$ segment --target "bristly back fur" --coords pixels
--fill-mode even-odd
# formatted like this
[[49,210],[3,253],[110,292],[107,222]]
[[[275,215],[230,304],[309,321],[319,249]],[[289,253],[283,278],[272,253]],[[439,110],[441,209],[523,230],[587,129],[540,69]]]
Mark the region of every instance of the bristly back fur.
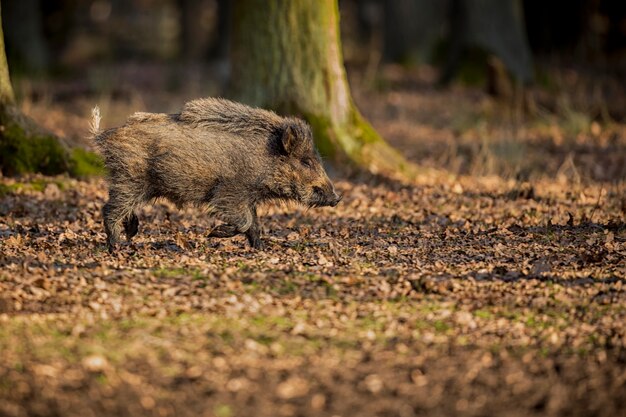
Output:
[[186,103],[179,117],[183,121],[192,125],[207,127],[208,128],[215,127],[221,130],[227,130],[236,134],[249,134],[251,130],[261,134],[273,133],[285,120],[272,111],[270,111],[251,107],[224,99],[220,98],[203,98]]

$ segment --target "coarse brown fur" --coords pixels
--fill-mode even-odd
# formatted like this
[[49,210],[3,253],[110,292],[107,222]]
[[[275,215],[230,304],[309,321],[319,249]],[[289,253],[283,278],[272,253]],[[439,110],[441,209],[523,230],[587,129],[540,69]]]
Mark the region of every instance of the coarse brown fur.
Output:
[[123,227],[129,240],[137,233],[139,223],[136,211],[144,204],[161,196],[180,206],[187,204],[206,205],[224,223],[213,230],[209,236],[228,237],[243,233],[254,248],[262,247],[256,208],[258,204],[272,200],[295,201],[311,207],[336,205],[340,199],[324,170],[314,144],[310,127],[301,119],[281,117],[272,112],[217,98],[208,98],[188,102],[179,114],[135,113],[120,127],[99,131],[99,111],[95,108],[91,131],[103,155],[108,172],[109,198],[102,211],[109,250],[113,250]]

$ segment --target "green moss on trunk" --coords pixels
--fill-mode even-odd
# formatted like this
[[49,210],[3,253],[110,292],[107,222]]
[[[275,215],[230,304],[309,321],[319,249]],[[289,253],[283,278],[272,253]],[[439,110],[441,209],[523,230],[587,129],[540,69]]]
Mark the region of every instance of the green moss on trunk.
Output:
[[4,175],[12,176],[32,172],[38,172],[48,175],[53,175],[69,171],[68,153],[53,135],[37,132],[14,111],[6,109],[0,112],[0,167]]
[[71,150],[70,157],[70,165],[69,174],[75,177],[84,178],[94,176],[100,176],[105,173],[105,169],[103,160],[98,154],[79,148],[75,148]]
[[44,131],[17,110],[11,106],[4,106],[0,111],[0,169],[3,175],[12,176],[35,172],[47,175],[55,175],[68,172],[71,176],[82,177],[101,174],[103,170],[103,164],[98,156],[90,152],[80,149],[69,150],[52,134]]
[[358,168],[364,168],[373,173],[380,173],[407,178],[413,178],[418,172],[415,166],[406,162],[405,158],[385,141],[381,137],[369,123],[355,109],[348,123],[340,125],[332,123],[328,118],[310,114],[304,116],[312,126],[318,148],[323,157],[337,161],[345,161]]

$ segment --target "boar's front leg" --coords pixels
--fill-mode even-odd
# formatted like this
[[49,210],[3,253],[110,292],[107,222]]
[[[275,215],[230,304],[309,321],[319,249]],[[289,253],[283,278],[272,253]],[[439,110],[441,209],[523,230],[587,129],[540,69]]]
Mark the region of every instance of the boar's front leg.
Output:
[[245,234],[251,246],[256,249],[263,249],[263,244],[260,235],[260,229],[255,207],[242,209],[239,211],[232,211],[232,209],[221,216],[225,223],[216,227],[210,232],[209,237],[226,238],[232,237],[241,234]]
[[252,247],[259,250],[263,250],[264,246],[263,242],[260,237],[260,227],[257,214],[256,207],[251,208],[252,222],[249,228],[245,233],[249,243]]

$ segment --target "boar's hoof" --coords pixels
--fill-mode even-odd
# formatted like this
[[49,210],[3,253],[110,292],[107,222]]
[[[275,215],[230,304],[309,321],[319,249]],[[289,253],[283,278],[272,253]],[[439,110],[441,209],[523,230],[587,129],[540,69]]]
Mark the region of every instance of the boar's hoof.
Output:
[[129,241],[138,233],[138,228],[139,224],[138,217],[134,214],[133,214],[125,220],[123,226],[124,224],[124,229],[126,236]]
[[226,238],[232,237],[241,233],[235,226],[225,223],[227,224],[222,224],[216,227],[209,233],[209,237]]
[[248,237],[248,240],[251,247],[257,250],[264,250],[266,245],[260,237]]

